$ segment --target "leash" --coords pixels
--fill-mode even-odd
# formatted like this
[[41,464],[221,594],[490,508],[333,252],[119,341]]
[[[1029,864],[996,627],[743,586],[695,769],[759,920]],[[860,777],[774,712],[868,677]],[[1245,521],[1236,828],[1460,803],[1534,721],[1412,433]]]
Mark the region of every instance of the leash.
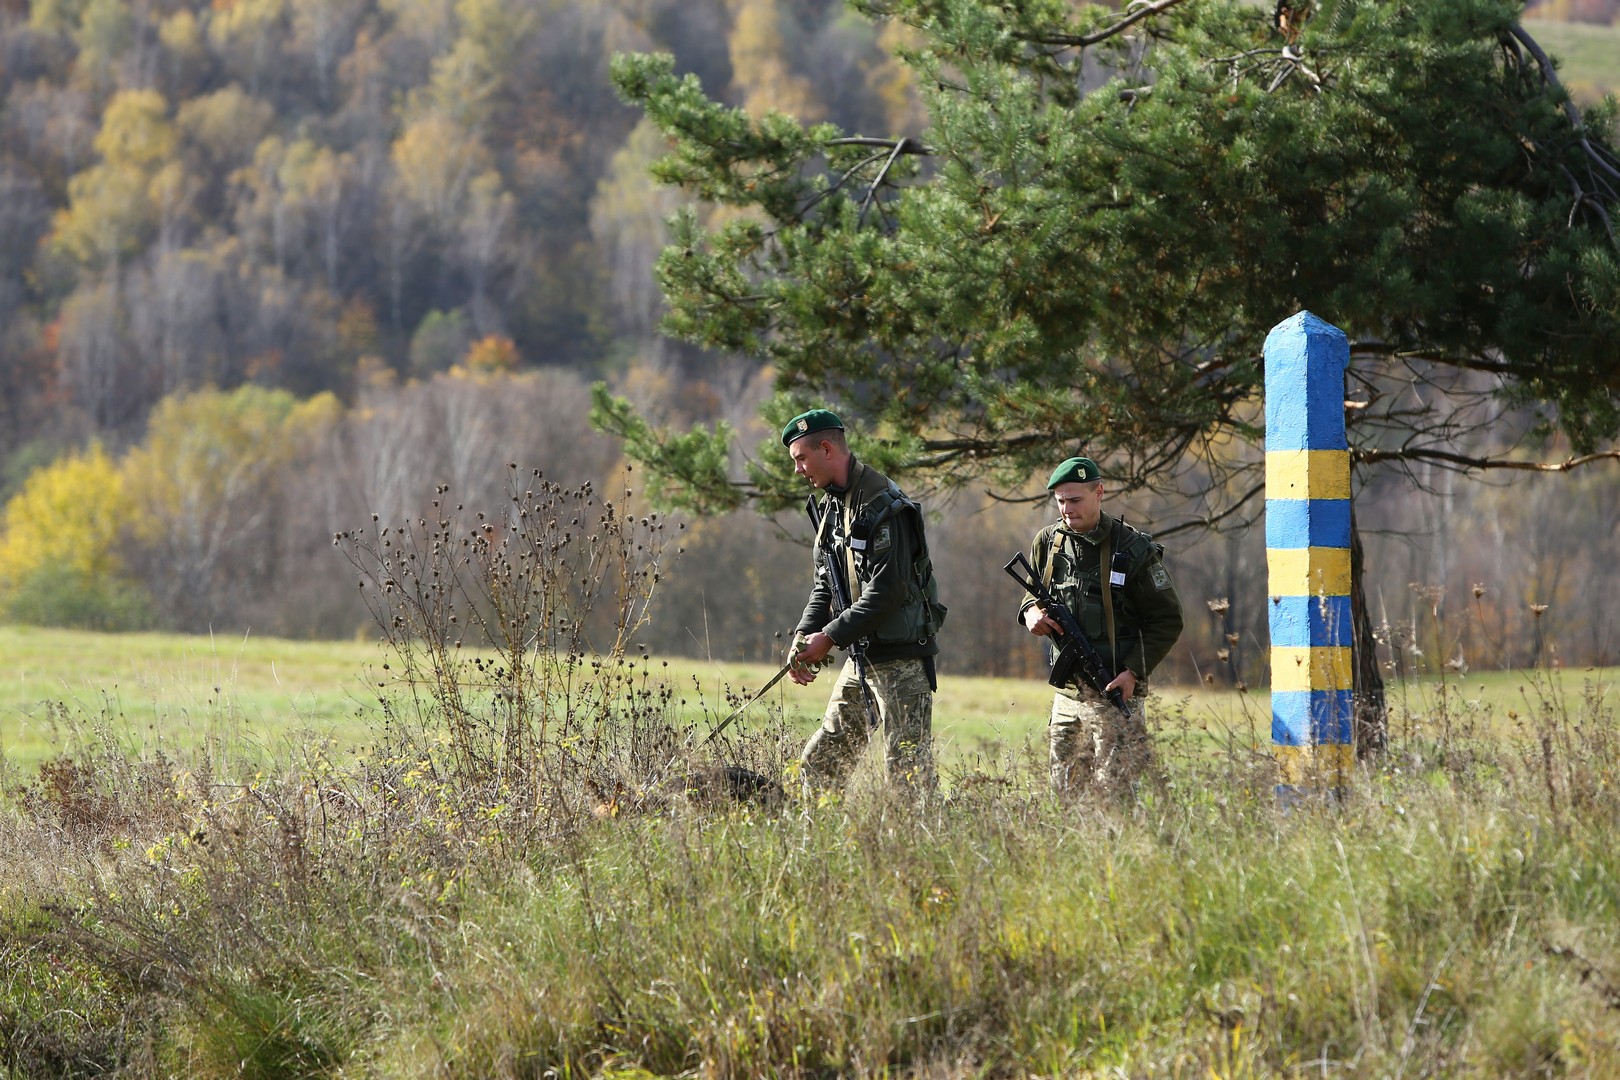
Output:
[[722,721],[704,741],[704,746],[714,740],[729,725],[777,684],[797,663],[797,653],[794,654],[777,671],[757,692]]

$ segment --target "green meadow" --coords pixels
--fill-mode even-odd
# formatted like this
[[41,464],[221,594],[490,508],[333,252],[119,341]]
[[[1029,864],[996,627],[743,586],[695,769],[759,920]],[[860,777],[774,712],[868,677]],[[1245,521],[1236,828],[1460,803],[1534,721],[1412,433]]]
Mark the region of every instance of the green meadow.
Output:
[[[805,801],[792,782],[795,753],[820,711],[826,683],[775,690],[737,722],[717,756],[696,740],[772,674],[765,666],[650,658],[631,670],[580,668],[608,690],[528,744],[478,715],[406,710],[381,645],[92,634],[1,628],[0,737],[8,767],[0,776],[0,1076],[597,1078],[696,1077],[1600,1077],[1620,1075],[1620,750],[1614,671],[1492,673],[1394,684],[1389,752],[1357,769],[1347,790],[1277,797],[1265,694],[1161,687],[1150,708],[1163,773],[1125,802],[1055,800],[1046,789],[1040,733],[1049,693],[1039,682],[943,676],[936,705],[943,791],[919,801],[864,768],[842,794]],[[703,778],[720,762],[785,778],[786,797],[738,798]]]
[[[165,634],[106,634],[0,625],[0,749],[12,765],[30,768],[89,732],[135,752],[196,746],[211,738],[232,741],[234,758],[274,755],[278,746],[316,734],[352,750],[366,748],[375,739],[379,696],[397,691],[382,666],[389,660],[383,645],[375,641],[307,642],[254,637],[200,637]],[[1518,716],[1535,714],[1554,698],[1580,693],[1589,684],[1601,693],[1614,686],[1620,671],[1494,672],[1394,680],[1386,687],[1396,733],[1465,718],[1507,731]],[[1038,739],[1051,701],[1049,688],[1035,680],[956,676],[942,673],[935,709],[935,730],[942,759],[956,760]],[[1214,741],[1269,742],[1269,694],[1261,691],[1169,686],[1155,688],[1149,717],[1164,734],[1201,732]],[[680,691],[681,719],[703,735],[775,673],[763,664],[655,657],[638,667]],[[784,679],[736,721],[745,728],[779,713],[795,731],[807,732],[820,718],[831,676],[826,675],[806,688]]]
[[[192,744],[224,734],[261,749],[273,749],[277,743],[316,732],[354,749],[368,744],[377,720],[378,694],[392,691],[384,647],[375,641],[297,642],[253,637],[207,638],[157,634],[112,635],[49,629],[0,626],[0,651],[9,661],[0,678],[0,746],[14,763],[35,764],[86,725],[101,733],[113,733],[130,749]],[[943,747],[976,747],[987,741],[1019,740],[1043,722],[1050,699],[1046,686],[1035,681],[961,677],[943,676],[935,717]],[[775,672],[767,665],[653,657],[639,668],[682,692],[685,721],[705,731],[731,712],[728,695],[752,696]],[[802,688],[785,678],[735,722],[747,726],[775,711],[806,731],[819,720],[831,679],[826,673],[816,683]]]
[[1561,79],[1577,98],[1590,98],[1605,93],[1620,91],[1620,26],[1606,26],[1569,22],[1558,22],[1534,18],[1524,20],[1525,29],[1558,61]]

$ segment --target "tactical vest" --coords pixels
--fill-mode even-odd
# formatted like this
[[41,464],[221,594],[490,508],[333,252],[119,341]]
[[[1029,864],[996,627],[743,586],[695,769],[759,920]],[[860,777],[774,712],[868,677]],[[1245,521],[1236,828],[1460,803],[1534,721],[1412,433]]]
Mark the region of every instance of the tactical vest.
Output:
[[[1053,594],[1072,611],[1082,630],[1095,648],[1114,664],[1103,603],[1101,576],[1108,568],[1099,561],[1083,568],[1078,557],[1080,549],[1091,547],[1072,534],[1052,525],[1046,535],[1050,548],[1043,574]],[[1157,550],[1163,551],[1150,537],[1114,517],[1110,548],[1127,553],[1128,574],[1134,572]],[[1139,634],[1138,619],[1126,597],[1123,584],[1110,584],[1115,616],[1115,641],[1123,641]]]
[[[845,536],[842,529],[835,530],[825,557],[853,563],[858,588],[862,591],[877,567],[876,549],[885,528],[901,527],[902,518],[915,543],[910,573],[906,575],[905,602],[885,614],[869,636],[872,643],[882,645],[925,644],[938,633],[948,610],[940,601],[937,582],[928,550],[921,506],[906,497],[892,481],[862,507]],[[832,496],[823,512],[832,511],[835,521],[841,521],[842,508]]]

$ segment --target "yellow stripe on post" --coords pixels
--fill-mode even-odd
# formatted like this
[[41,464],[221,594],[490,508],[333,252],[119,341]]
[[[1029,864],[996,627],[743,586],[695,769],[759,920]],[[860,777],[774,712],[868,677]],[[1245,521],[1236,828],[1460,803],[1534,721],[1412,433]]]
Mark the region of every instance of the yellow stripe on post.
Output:
[[1345,333],[1304,310],[1272,329],[1265,342],[1265,442],[1273,742],[1282,775],[1278,793],[1289,799],[1311,790],[1345,791],[1354,762],[1354,698],[1350,606],[1350,454],[1344,422],[1344,378],[1350,356]]
[[1350,499],[1350,464],[1348,450],[1324,450],[1271,450],[1266,453],[1266,499]]
[[1273,692],[1343,690],[1353,689],[1353,668],[1350,647],[1277,647],[1271,649],[1272,686]]
[[1300,788],[1328,788],[1341,790],[1348,789],[1355,761],[1355,749],[1353,744],[1320,743],[1313,745],[1275,747],[1281,782]]
[[1311,547],[1288,549],[1268,549],[1267,555],[1271,596],[1344,596],[1350,593],[1350,554],[1348,548]]

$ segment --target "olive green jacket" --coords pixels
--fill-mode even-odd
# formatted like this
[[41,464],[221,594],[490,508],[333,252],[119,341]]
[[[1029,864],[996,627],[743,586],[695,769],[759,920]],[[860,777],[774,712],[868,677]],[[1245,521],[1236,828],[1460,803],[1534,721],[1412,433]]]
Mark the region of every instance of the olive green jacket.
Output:
[[[1113,673],[1128,667],[1143,683],[1173,647],[1184,625],[1181,604],[1169,572],[1162,562],[1163,549],[1146,534],[1104,512],[1096,528],[1085,534],[1077,533],[1055,522],[1036,533],[1030,551],[1031,564],[1058,600],[1068,606],[1085,634]],[[1110,644],[1101,591],[1103,541],[1117,536],[1130,561],[1123,586],[1110,585],[1118,658]],[[1027,596],[1019,611],[1020,623],[1034,600]]]
[[[819,513],[825,522],[815,546],[816,581],[795,632],[799,634],[823,631],[842,649],[866,640],[866,657],[875,662],[937,655],[936,631],[944,616],[928,555],[921,512],[886,476],[851,458],[849,488],[828,489],[819,502]],[[855,595],[849,609],[836,611],[831,573],[835,564],[846,579],[851,562],[855,570]]]

